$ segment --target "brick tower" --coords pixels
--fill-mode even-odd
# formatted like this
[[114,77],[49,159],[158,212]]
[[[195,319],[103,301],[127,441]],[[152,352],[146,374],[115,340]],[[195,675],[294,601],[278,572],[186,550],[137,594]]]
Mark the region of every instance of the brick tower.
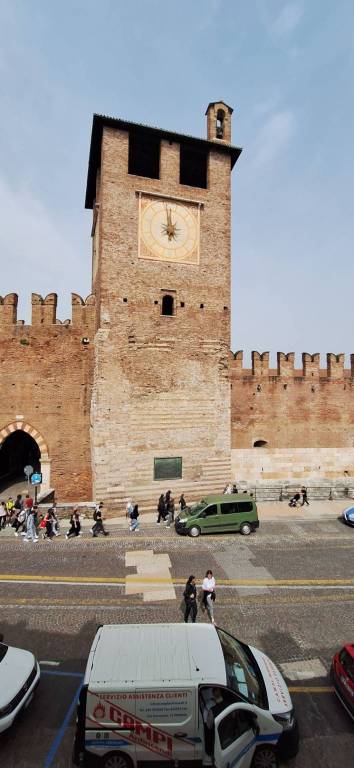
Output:
[[97,303],[97,324],[91,422],[91,442],[94,496],[120,506],[129,496],[147,508],[156,504],[159,494],[171,488],[176,498],[183,490],[190,501],[208,492],[221,491],[224,483],[229,480],[231,467],[229,354],[230,346],[230,174],[241,150],[231,145],[231,108],[222,102],[213,102],[207,109],[208,139],[200,139],[107,117],[94,115],[85,207],[93,209],[93,253],[92,288]]

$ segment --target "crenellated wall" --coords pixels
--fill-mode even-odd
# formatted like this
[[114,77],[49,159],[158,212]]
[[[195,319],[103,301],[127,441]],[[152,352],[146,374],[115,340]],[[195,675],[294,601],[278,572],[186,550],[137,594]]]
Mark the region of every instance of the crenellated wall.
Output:
[[32,294],[32,321],[29,326],[17,318],[17,294],[10,294],[0,298],[0,430],[10,427],[12,432],[15,424],[21,423],[32,426],[35,432],[41,435],[48,449],[49,463],[45,473],[50,487],[55,487],[59,499],[92,499],[92,487],[90,447],[90,413],[93,367],[93,353],[95,329],[95,297],[90,295],[85,301],[76,294],[72,294],[72,319],[61,322],[56,318],[57,294],[51,293],[44,298],[37,294]]
[[[244,368],[242,350],[230,355],[233,467],[238,460],[240,472],[255,481],[261,479],[281,479],[285,477],[326,477],[343,476],[344,471],[354,475],[354,453],[350,450],[354,445],[354,354],[350,359],[351,368],[345,368],[344,354],[327,353],[327,365],[323,370],[320,366],[320,354],[302,353],[302,369],[295,369],[293,353],[277,353],[277,369],[269,369],[269,353],[252,352],[251,369]],[[325,461],[319,461],[319,452],[325,449],[329,451]]]

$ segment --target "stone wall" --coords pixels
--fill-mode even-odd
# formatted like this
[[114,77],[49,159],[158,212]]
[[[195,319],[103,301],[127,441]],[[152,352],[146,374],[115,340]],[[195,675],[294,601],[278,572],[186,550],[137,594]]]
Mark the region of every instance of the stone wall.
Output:
[[[269,369],[269,353],[252,352],[252,369],[243,369],[241,351],[231,356],[232,406],[232,428],[233,468],[237,465],[245,478],[255,480],[278,480],[290,477],[297,478],[343,477],[344,471],[353,472],[352,450],[354,442],[354,355],[351,356],[351,369],[344,369],[344,355],[327,354],[327,367],[321,370],[319,355],[302,354],[302,370],[294,369],[294,354],[278,353],[276,370]],[[264,447],[254,447],[255,442],[265,442]],[[322,458],[317,454],[320,449]]]
[[90,446],[90,424],[89,419],[92,384],[93,344],[95,329],[95,302],[92,296],[84,301],[76,294],[72,294],[72,319],[62,323],[56,319],[57,294],[50,294],[44,299],[37,294],[32,294],[32,325],[26,325],[17,318],[17,294],[10,294],[0,299],[0,443],[4,443],[7,435],[14,430],[20,429],[30,434],[38,444],[41,454],[44,485],[55,488],[58,500],[92,499],[92,488]]
[[349,482],[352,486],[354,475],[354,448],[327,448],[295,448],[281,449],[275,448],[253,449],[235,449],[231,450],[232,472],[232,478],[238,481],[244,481],[249,485],[281,486],[285,484],[296,485],[302,484],[309,485],[334,484],[338,482],[344,485]]

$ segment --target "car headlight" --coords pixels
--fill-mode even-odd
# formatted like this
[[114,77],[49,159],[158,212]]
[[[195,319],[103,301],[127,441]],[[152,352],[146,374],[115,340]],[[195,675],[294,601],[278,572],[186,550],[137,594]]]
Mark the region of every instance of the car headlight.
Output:
[[186,523],[187,519],[188,518],[179,518],[178,522],[184,524]]
[[294,724],[294,710],[292,709],[291,711],[285,712],[281,714],[273,714],[273,718],[280,724],[282,725],[283,729],[284,730],[288,730],[292,728]]

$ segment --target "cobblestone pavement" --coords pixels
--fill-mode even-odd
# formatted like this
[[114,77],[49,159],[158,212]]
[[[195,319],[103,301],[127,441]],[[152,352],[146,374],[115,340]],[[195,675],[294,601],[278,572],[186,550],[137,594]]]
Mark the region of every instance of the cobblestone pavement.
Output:
[[[216,622],[236,636],[264,650],[281,666],[291,688],[301,727],[301,750],[292,765],[297,768],[312,768],[317,764],[324,768],[348,768],[353,764],[354,742],[354,725],[333,695],[328,677],[331,655],[345,642],[354,641],[354,532],[335,519],[324,521],[281,521],[264,523],[256,534],[246,538],[238,535],[201,537],[196,540],[176,536],[173,530],[151,530],[134,535],[112,528],[110,538],[93,540],[86,535],[77,540],[40,541],[36,544],[25,544],[11,535],[0,533],[0,627],[8,643],[32,650],[41,662],[56,662],[57,666],[42,664],[42,681],[30,706],[17,723],[0,741],[0,765],[5,768],[70,767],[74,717],[72,707],[96,627],[99,623],[180,621],[179,605],[185,579],[193,571],[200,581],[208,567],[213,570],[217,579]],[[137,569],[126,565],[126,553],[146,549],[169,556],[173,599],[144,601],[141,593],[126,595],[125,577]],[[198,614],[198,620],[205,621],[204,615]]]

